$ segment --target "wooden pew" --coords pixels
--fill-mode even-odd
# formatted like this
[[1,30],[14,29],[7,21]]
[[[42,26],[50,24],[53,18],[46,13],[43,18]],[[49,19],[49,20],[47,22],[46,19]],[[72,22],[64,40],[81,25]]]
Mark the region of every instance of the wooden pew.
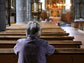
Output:
[[[56,48],[56,50],[54,54],[50,56],[47,56],[47,63],[84,63],[84,49],[80,49],[76,48],[78,49],[70,48],[71,49],[63,48]],[[0,49],[0,60],[1,58],[0,63],[17,63],[18,58],[17,57],[14,53],[12,48],[7,48],[5,49]]]
[[39,38],[46,40],[73,40],[75,38],[72,36],[42,36]]
[[[50,36],[48,35],[52,36],[50,35],[54,36],[52,35],[61,36],[67,36],[69,34],[65,32],[62,28],[58,26],[54,23],[46,22],[48,23],[43,23],[39,22],[41,26],[42,30],[42,34],[40,35],[46,35]],[[23,35],[24,34],[25,36],[25,29],[26,25],[25,24],[21,25],[19,25],[15,24],[11,26],[6,28],[7,30],[4,32],[0,32],[1,36],[3,33],[4,35],[7,34],[14,34],[12,35],[18,34],[18,35],[22,34]]]
[[[47,29],[49,30],[46,29],[41,31],[43,32],[41,33],[48,32],[64,32],[67,33],[63,30],[59,29],[55,29],[51,30],[53,29]],[[7,30],[3,32],[10,33],[8,32],[12,33],[16,33],[14,32],[21,33],[25,33],[27,31],[25,30]]]
[[[80,48],[81,43],[82,44],[80,41],[48,41],[48,43],[52,45],[56,48]],[[3,40],[1,41],[0,39],[0,48],[13,48],[15,46],[16,42],[17,41],[9,40]]]
[[79,48],[81,47],[79,46],[83,44],[79,41],[48,41],[48,43],[52,45],[56,48]]
[[[70,33],[58,32],[45,32],[40,34],[42,35],[40,36],[68,36],[69,34]],[[5,36],[10,35],[8,36],[12,35],[15,36],[13,35],[17,36],[15,35],[24,36],[27,34],[20,32],[22,33],[14,32],[0,32],[0,36],[4,36],[3,35]]]
[[61,29],[49,28],[45,28],[47,29],[42,29],[42,32],[67,32],[62,29]]
[[47,33],[49,32],[45,32],[40,35],[45,36],[68,36],[69,34],[70,33],[59,32],[55,32],[51,33],[53,32]]
[[[21,30],[26,30],[26,28],[18,28],[13,27],[13,29],[10,25],[10,27],[7,27],[6,30],[18,30],[16,31]],[[45,28],[40,28],[43,30],[50,29],[54,30],[52,29],[56,29],[59,30],[60,29],[64,31],[65,30],[60,27],[54,28],[49,27],[51,28],[47,27],[49,28],[45,27],[47,28],[43,27]],[[18,25],[16,26],[18,27]],[[46,25],[45,24],[45,26],[46,26]],[[55,24],[55,26],[56,26],[56,25]]]
[[[75,38],[72,36],[40,36],[41,39],[48,40],[73,40]],[[26,38],[26,36],[0,36],[0,40],[5,40],[3,39],[8,40],[16,40],[20,38]]]
[[47,28],[61,28],[58,26],[54,23],[50,22],[42,23],[40,21],[41,28],[44,28],[42,29]]
[[[51,22],[50,24],[49,22],[43,23],[39,22],[42,29],[49,28],[61,29],[62,28],[56,25],[56,24]],[[9,30],[17,30],[15,29],[19,30],[17,29],[21,30],[25,30],[26,28],[26,24],[12,24],[9,28],[7,25],[6,29]]]
[[[23,27],[25,28],[18,28],[21,27],[17,25],[17,27],[11,27],[13,26],[7,27],[6,26],[6,30],[25,30],[27,28]],[[45,27],[41,27],[42,30],[49,29],[59,29],[64,30],[62,28],[58,26],[54,28],[50,25],[52,27],[46,27],[46,24]],[[21,24],[21,26],[22,26],[22,25]],[[56,25],[55,24],[55,26],[56,26]]]
[[[54,23],[48,23],[50,22],[43,23],[39,22],[43,31],[47,30],[50,31],[48,30],[52,31],[50,30],[55,31],[65,31],[60,27],[58,26]],[[6,30],[12,30],[10,31],[14,30],[18,30],[22,31],[23,29],[23,32],[26,28],[26,25],[24,24],[16,25],[18,24],[14,24],[9,27],[6,27]]]

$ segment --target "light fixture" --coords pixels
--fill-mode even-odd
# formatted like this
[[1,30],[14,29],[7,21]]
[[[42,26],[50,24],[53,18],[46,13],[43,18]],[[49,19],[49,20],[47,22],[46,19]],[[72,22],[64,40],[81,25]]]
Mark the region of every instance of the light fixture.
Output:
[[39,9],[39,5],[38,2],[33,2],[32,5],[32,12],[36,13],[36,11],[37,13]]
[[42,4],[43,3],[39,2],[39,12],[42,12]]
[[34,17],[34,19],[38,19],[38,16],[39,18],[42,11],[42,3],[40,2],[33,2],[32,5],[32,17]]

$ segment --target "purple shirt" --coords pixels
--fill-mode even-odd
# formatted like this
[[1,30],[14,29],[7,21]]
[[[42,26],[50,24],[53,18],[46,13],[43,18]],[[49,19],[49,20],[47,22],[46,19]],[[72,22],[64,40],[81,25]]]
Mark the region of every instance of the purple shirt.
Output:
[[47,42],[36,37],[30,38],[30,37],[26,39],[21,39],[17,40],[17,44],[15,45],[14,50],[15,54],[16,54],[20,55],[18,57],[18,63],[46,63],[46,55],[50,55],[54,53],[55,50],[53,46],[49,45],[48,42]]

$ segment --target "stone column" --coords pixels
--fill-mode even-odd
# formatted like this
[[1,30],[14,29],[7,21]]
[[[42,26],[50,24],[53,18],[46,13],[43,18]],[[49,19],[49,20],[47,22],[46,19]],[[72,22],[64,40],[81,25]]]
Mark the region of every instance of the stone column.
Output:
[[79,19],[80,17],[80,0],[76,0],[74,1],[75,5],[75,19]]
[[4,31],[6,28],[6,16],[5,9],[6,11],[5,3],[6,5],[5,0],[0,0],[0,31]]
[[32,18],[32,0],[27,0],[28,4],[27,2],[27,14],[28,12],[27,17],[28,21],[34,20]]
[[78,19],[80,18],[80,9],[79,4],[76,4],[75,7],[75,18]]
[[29,21],[31,20],[32,16],[31,5],[31,1],[33,0],[16,0],[16,24],[25,24]]
[[71,7],[71,11],[70,16],[72,23],[74,21],[75,17],[75,9],[74,11],[75,7],[74,0],[71,0],[71,5],[72,3]]
[[84,0],[82,0],[82,6],[81,15],[84,20]]

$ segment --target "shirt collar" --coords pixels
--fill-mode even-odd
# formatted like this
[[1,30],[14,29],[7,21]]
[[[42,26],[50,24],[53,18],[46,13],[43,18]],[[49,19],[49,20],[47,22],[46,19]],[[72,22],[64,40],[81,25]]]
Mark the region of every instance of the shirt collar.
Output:
[[33,37],[27,37],[27,39],[28,41],[33,40],[37,40],[39,38],[35,36],[31,36]]

